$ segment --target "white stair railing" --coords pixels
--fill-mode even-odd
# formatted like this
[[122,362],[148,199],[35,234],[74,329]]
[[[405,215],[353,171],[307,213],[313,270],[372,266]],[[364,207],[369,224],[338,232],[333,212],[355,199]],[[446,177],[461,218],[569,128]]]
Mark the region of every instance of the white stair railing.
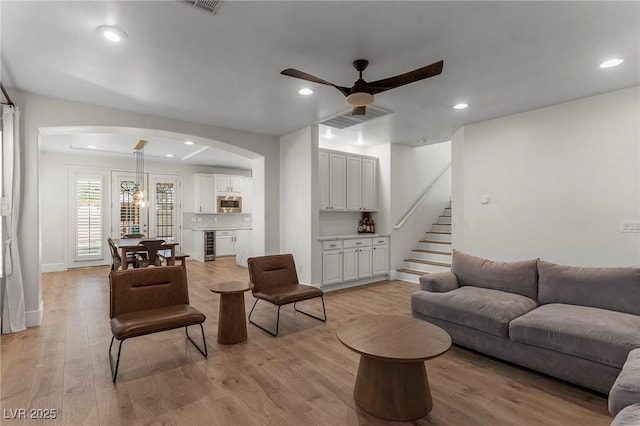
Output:
[[451,167],[451,163],[449,163],[444,169],[428,186],[423,193],[407,212],[402,218],[394,227],[393,229],[396,230],[400,229],[404,224],[412,215],[418,208],[426,199],[430,194],[435,186],[450,169]]

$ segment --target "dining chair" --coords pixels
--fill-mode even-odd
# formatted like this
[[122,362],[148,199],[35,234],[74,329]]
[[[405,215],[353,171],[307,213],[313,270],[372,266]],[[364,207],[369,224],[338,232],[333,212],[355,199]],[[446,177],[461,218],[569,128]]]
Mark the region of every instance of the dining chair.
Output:
[[[280,308],[284,305],[293,303],[296,311],[326,323],[326,312],[324,302],[324,292],[316,287],[299,283],[296,270],[293,254],[282,254],[248,258],[248,266],[250,281],[254,286],[251,291],[256,299],[248,318],[250,323],[275,337],[278,333],[279,328]],[[251,316],[259,299],[277,306],[277,318],[274,332],[252,321]],[[296,303],[318,297],[322,299],[323,317],[319,317],[300,310],[296,307]]]
[[[109,237],[107,239],[109,246],[111,254],[112,260],[111,269],[112,271],[120,269],[122,264],[122,259],[119,253],[114,241]],[[134,264],[134,267],[136,267],[137,259],[135,253],[127,253],[127,265],[130,263]]]
[[145,239],[140,241],[140,245],[142,249],[146,251],[145,256],[138,256],[137,261],[137,267],[142,268],[153,266],[162,266],[162,257],[158,253],[159,249],[166,241],[162,239]]

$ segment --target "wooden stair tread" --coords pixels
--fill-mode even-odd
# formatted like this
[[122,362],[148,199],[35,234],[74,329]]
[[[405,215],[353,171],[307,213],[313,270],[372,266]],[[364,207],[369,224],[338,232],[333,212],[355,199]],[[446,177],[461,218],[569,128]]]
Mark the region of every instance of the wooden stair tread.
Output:
[[432,225],[450,226],[452,226],[452,224],[448,223],[432,223]]
[[401,272],[410,274],[419,275],[419,276],[429,274],[429,272],[425,271],[416,270],[407,268],[401,268],[396,270],[397,272]]
[[432,265],[436,266],[451,267],[451,264],[442,262],[432,261],[411,258],[409,259],[405,259],[406,262],[419,263]]
[[445,241],[429,240],[419,240],[419,243],[428,243],[443,244],[450,245],[453,243]]
[[425,233],[430,234],[438,234],[451,235],[451,232],[432,231],[428,231]]
[[439,217],[453,217],[450,215],[439,215]]
[[450,252],[440,251],[436,250],[420,249],[414,249],[413,252],[428,253],[433,254],[448,255],[452,255],[452,253]]

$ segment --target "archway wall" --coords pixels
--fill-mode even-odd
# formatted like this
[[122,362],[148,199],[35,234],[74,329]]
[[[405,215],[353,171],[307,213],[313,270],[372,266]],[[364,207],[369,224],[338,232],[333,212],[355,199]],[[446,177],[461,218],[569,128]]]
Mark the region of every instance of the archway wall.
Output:
[[41,295],[40,270],[40,240],[41,230],[38,179],[39,157],[39,141],[42,129],[83,126],[147,129],[175,134],[190,135],[199,138],[198,143],[210,144],[245,156],[260,165],[253,170],[253,190],[259,194],[256,200],[263,198],[265,202],[254,204],[253,214],[258,220],[254,221],[254,255],[277,253],[279,248],[279,138],[272,136],[218,127],[103,107],[77,102],[45,97],[12,90],[11,96],[15,103],[22,108],[22,134],[23,184],[22,215],[19,232],[24,285],[26,318],[28,327],[41,323],[43,309]]

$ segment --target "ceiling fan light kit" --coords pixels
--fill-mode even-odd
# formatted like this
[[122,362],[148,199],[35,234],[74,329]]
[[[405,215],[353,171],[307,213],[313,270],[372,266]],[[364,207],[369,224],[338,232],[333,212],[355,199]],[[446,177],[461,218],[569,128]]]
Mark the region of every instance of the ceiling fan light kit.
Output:
[[349,94],[346,99],[347,103],[353,106],[357,107],[371,105],[374,101],[374,97],[372,94],[364,92],[357,92]]
[[427,66],[402,74],[392,77],[372,82],[367,82],[362,78],[362,74],[369,64],[368,60],[362,59],[358,59],[353,62],[353,66],[359,73],[359,78],[351,88],[340,86],[334,84],[307,73],[291,68],[281,71],[282,75],[288,76],[316,83],[334,87],[344,95],[348,104],[354,107],[352,111],[352,115],[366,115],[366,106],[371,105],[374,101],[374,95],[376,94],[440,74],[443,68],[443,60],[439,61]]

